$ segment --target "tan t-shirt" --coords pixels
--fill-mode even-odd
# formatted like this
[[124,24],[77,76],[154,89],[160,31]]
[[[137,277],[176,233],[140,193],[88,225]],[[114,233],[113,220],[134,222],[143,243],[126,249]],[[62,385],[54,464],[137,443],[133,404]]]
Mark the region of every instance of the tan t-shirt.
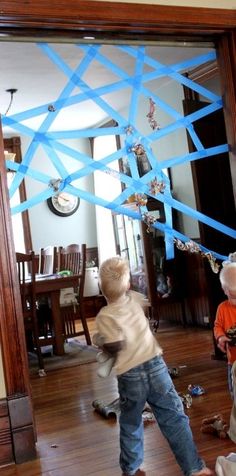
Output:
[[121,374],[149,360],[158,355],[162,355],[162,350],[151,331],[148,321],[143,311],[142,305],[145,305],[145,301],[142,301],[142,294],[131,291],[112,304],[111,303],[101,309],[96,318],[96,322],[98,333],[104,337],[104,343],[110,343],[120,341],[125,341],[124,347],[119,353],[114,367],[117,375]]

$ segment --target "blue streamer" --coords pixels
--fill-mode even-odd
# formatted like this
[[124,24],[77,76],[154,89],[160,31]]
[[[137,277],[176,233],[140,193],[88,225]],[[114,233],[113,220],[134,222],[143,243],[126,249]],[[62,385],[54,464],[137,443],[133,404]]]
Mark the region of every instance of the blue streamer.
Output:
[[82,73],[83,73],[88,61],[94,59],[97,51],[97,47],[93,46],[88,49],[87,54],[87,61],[82,60],[81,64],[81,68],[72,75],[71,69],[66,65],[64,63],[50,48],[50,57],[65,74],[71,77],[70,82],[72,82],[77,86],[79,85],[81,88],[90,100],[93,94],[93,100],[106,112],[109,117],[113,117],[119,124],[125,124],[125,122],[121,116],[102,99],[98,95],[94,95],[94,91],[82,80]]
[[134,88],[132,89],[131,102],[130,100],[129,115],[128,121],[131,125],[136,123],[137,112],[138,106],[138,99],[140,90],[140,86],[142,81],[142,76],[144,57],[144,48],[139,46],[137,60],[135,70],[135,76],[139,76],[139,81],[136,80],[136,84]]
[[78,130],[63,131],[49,132],[45,133],[45,137],[51,140],[66,139],[71,139],[85,137],[90,138],[94,137],[101,136],[120,135],[124,133],[124,127],[120,127],[116,126],[118,127],[98,128],[93,128]]
[[6,126],[11,127],[11,128],[16,130],[24,135],[34,137],[34,131],[28,127],[22,124],[15,120],[10,116],[9,117],[3,116],[2,117],[2,123],[3,127]]
[[153,132],[148,136],[146,137],[151,140],[155,140],[159,139],[172,132],[173,132],[179,128],[187,127],[192,124],[192,122],[196,121],[201,118],[217,110],[222,108],[222,101],[219,101],[219,102],[208,105],[197,111],[188,115],[189,116],[184,116],[177,120],[175,122],[168,125],[162,129],[157,130]]
[[210,147],[199,151],[193,152],[191,152],[182,156],[164,160],[160,162],[161,166],[164,168],[168,168],[173,166],[177,166],[184,163],[189,162],[203,158],[217,155],[228,152],[229,148],[228,144],[218,145],[220,146]]
[[20,213],[40,203],[41,203],[53,195],[53,191],[52,190],[48,190],[41,193],[40,193],[36,196],[31,198],[12,208],[12,214]]
[[[189,88],[197,92],[212,101],[217,101],[220,97],[207,89],[199,85],[191,80],[180,74],[175,72],[172,66],[165,66],[166,73],[162,72],[162,74],[172,77],[176,81],[187,86]],[[147,56],[146,55],[145,59],[148,65],[156,69],[165,67],[162,64],[156,60]],[[137,53],[135,49],[129,46],[119,46],[118,48],[124,51],[134,57],[136,57]],[[195,65],[201,64],[216,58],[215,57],[215,54],[210,53],[204,56],[204,60],[199,63],[199,59],[200,58],[196,57]],[[187,60],[185,62],[185,68],[194,66],[194,58],[192,57],[191,62]],[[170,72],[173,71],[173,73]]]
[[35,151],[37,147],[37,144],[33,142],[32,141],[26,153],[22,162],[19,167],[18,172],[14,178],[11,185],[9,192],[10,198],[12,197],[24,178],[24,175],[21,174],[21,169],[22,171],[25,166],[27,168],[30,163]]
[[198,137],[196,133],[192,124],[188,126],[187,129],[192,140],[197,150],[203,150],[204,148],[203,144],[202,143]]
[[[68,97],[73,90],[76,84],[75,83],[77,79],[79,80],[80,75],[83,75],[88,66],[91,62],[93,58],[93,55],[88,54],[81,62],[74,72],[70,69],[58,55],[50,48],[44,44],[40,44],[39,46],[46,51],[47,54],[60,69],[69,77],[69,81],[60,94],[59,99],[63,99],[63,105],[67,103]],[[51,125],[55,119],[59,112],[57,109],[53,115],[49,112],[39,129],[39,131],[44,131],[48,129]]]
[[45,141],[45,143],[43,143],[43,146],[48,155],[48,156],[51,160],[52,163],[59,174],[60,177],[65,178],[68,174],[67,170],[60,159],[59,158],[54,149],[50,147],[49,141]]
[[[99,205],[112,210],[135,219],[142,220],[142,216],[139,211],[135,211],[132,209],[127,208],[123,206],[119,206],[118,204],[111,203],[106,201],[87,192],[81,190],[75,189],[70,185],[67,189],[68,192],[72,194],[77,195],[95,205]],[[154,222],[153,227],[158,229],[164,233],[164,235],[168,234],[169,238],[168,239],[178,238],[185,243],[185,242],[189,241],[189,238],[183,234],[159,222]],[[211,252],[213,256],[218,259],[223,260],[227,259],[227,257],[215,252]],[[210,252],[210,250],[203,246],[198,244],[198,245],[203,252]]]
[[216,229],[221,232],[233,238],[236,238],[236,231],[229,227],[211,218],[206,216],[200,212],[197,211],[192,209],[186,205],[174,199],[167,196],[163,197],[165,196],[161,194],[157,196],[159,200],[167,203],[174,208],[175,208],[185,214],[188,215],[205,224]]
[[[30,177],[40,181],[47,185],[45,190],[12,210],[13,213],[21,212],[39,203],[55,193],[53,189],[47,187],[52,178],[33,169],[29,166],[39,145],[43,147],[61,180],[59,190],[65,190],[90,202],[140,220],[146,207],[141,207],[141,212],[130,210],[121,205],[133,193],[145,193],[150,197],[150,182],[156,178],[165,182],[166,188],[164,193],[154,197],[163,202],[166,219],[164,224],[157,222],[153,226],[163,232],[165,237],[166,256],[170,259],[174,252],[174,237],[186,243],[189,239],[172,228],[172,208],[173,208],[234,238],[236,237],[236,231],[196,211],[174,199],[171,195],[168,178],[162,173],[162,168],[172,167],[188,162],[228,152],[229,146],[225,144],[205,149],[194,129],[193,122],[223,107],[219,96],[182,75],[181,71],[215,59],[215,51],[171,65],[165,65],[145,54],[145,47],[116,46],[135,60],[135,71],[132,77],[101,53],[101,45],[75,45],[83,51],[84,55],[74,72],[57,53],[48,44],[40,43],[36,46],[62,71],[67,79],[67,84],[53,103],[55,110],[52,115],[48,110],[49,103],[2,119],[3,126],[8,126],[32,139],[21,165],[8,163],[5,164],[17,172],[10,189],[10,197],[14,194],[24,177]],[[118,127],[63,131],[49,131],[59,112],[65,108],[89,99],[97,104],[106,114],[117,122]],[[184,116],[148,89],[148,83],[165,75],[188,87],[209,99],[212,103],[188,116]],[[73,139],[83,137],[96,137],[102,135],[124,135],[124,147],[96,162],[89,156],[59,142],[60,139]],[[97,170],[110,174],[125,184],[126,187],[111,203],[71,185],[73,181],[92,173]],[[158,162],[152,151],[151,144],[180,128],[186,128],[197,150],[195,152]],[[138,112],[138,103],[140,95],[150,98],[172,118],[174,122],[143,137],[135,126]],[[94,59],[118,76],[118,81],[93,89],[82,79]],[[132,91],[127,120],[115,110],[101,97],[123,88]],[[137,167],[136,157],[132,149],[138,143],[143,145],[152,170],[140,178]],[[131,173],[131,177],[112,169],[109,164],[126,156],[129,162]],[[20,122],[42,114],[47,114],[37,132],[35,132]],[[64,154],[79,162],[81,168],[69,174],[63,160],[59,158],[57,151]],[[81,92],[72,96],[72,90],[80,86]],[[145,64],[153,71],[144,72]],[[217,258],[222,259],[221,255],[213,253]]]

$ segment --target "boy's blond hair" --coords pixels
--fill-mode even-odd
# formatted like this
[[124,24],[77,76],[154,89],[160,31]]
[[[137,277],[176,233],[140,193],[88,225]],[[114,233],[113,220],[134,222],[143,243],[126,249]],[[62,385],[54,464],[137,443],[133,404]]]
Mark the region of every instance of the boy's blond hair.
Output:
[[236,262],[230,262],[224,263],[219,276],[222,288],[227,290],[236,291]]
[[99,282],[101,290],[104,296],[110,301],[114,301],[126,293],[126,292],[129,287],[130,277],[130,273],[128,261],[118,256],[107,259],[103,262],[99,269]]

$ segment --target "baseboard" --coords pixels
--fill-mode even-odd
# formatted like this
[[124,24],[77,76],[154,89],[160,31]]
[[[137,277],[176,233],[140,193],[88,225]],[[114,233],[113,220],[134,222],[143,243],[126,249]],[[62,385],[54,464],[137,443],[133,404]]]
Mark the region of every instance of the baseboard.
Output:
[[11,426],[13,447],[15,463],[19,464],[36,458],[35,432],[32,408],[31,401],[29,396],[20,396],[17,398],[13,398],[8,400],[8,407],[10,419]]
[[0,467],[15,463],[14,462],[14,458],[12,441],[11,434],[10,418],[9,416],[7,400],[5,399],[0,399]]

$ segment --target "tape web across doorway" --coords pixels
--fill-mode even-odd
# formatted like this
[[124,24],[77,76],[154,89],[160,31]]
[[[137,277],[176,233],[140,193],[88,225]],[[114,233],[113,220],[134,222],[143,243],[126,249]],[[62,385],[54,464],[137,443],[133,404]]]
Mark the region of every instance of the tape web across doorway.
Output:
[[[211,50],[191,57],[171,64],[166,64],[152,53],[154,49],[141,45],[121,45],[77,44],[73,45],[73,63],[65,59],[56,45],[38,43],[34,46],[60,74],[63,79],[59,93],[48,102],[20,112],[2,117],[3,133],[6,126],[29,139],[29,144],[20,164],[5,161],[7,166],[16,172],[10,188],[10,198],[14,195],[24,178],[29,177],[43,184],[41,191],[17,206],[12,206],[12,214],[20,213],[46,200],[55,194],[64,191],[88,201],[93,204],[102,206],[114,212],[127,215],[134,219],[143,220],[149,226],[160,230],[165,237],[166,257],[170,259],[174,256],[174,245],[179,243],[184,248],[190,244],[190,251],[198,251],[215,259],[224,260],[228,258],[195,242],[173,227],[172,211],[175,210],[232,238],[236,238],[236,230],[202,213],[173,197],[169,178],[165,170],[208,157],[212,157],[230,151],[227,143],[205,149],[194,128],[194,122],[223,107],[221,96],[186,77],[185,71],[216,60],[216,51]],[[198,111],[184,116],[170,97],[163,97],[161,93],[163,80],[175,83],[180,88],[187,87],[200,95],[207,101],[207,105]],[[70,145],[70,140],[94,138],[102,136],[116,135],[120,137],[120,147],[116,151],[97,160],[91,154]],[[80,187],[79,180],[98,171],[110,177],[110,181],[115,181],[121,184],[119,192],[111,200]],[[163,141],[175,142],[179,133],[188,133],[195,147],[195,152],[184,151],[178,155],[171,153],[163,157]],[[103,113],[103,122],[112,121],[114,125],[110,127],[100,127],[100,123],[84,128],[82,111],[91,106],[95,116],[97,110]],[[42,148],[56,171],[53,175],[38,170],[34,159],[40,148]],[[71,129],[57,129],[58,118],[79,106],[78,122],[72,124]],[[165,221],[161,222],[146,208],[149,197],[164,204]],[[127,97],[126,107],[122,109],[112,100],[118,92]],[[94,84],[93,65],[102,72],[100,84]],[[75,166],[73,172],[67,168],[67,157],[74,160]],[[135,197],[138,207],[126,207],[131,197]],[[117,161],[121,161],[126,167],[116,169]],[[140,173],[139,163],[146,166],[144,173]],[[37,127],[32,127],[31,120],[36,121]]]

